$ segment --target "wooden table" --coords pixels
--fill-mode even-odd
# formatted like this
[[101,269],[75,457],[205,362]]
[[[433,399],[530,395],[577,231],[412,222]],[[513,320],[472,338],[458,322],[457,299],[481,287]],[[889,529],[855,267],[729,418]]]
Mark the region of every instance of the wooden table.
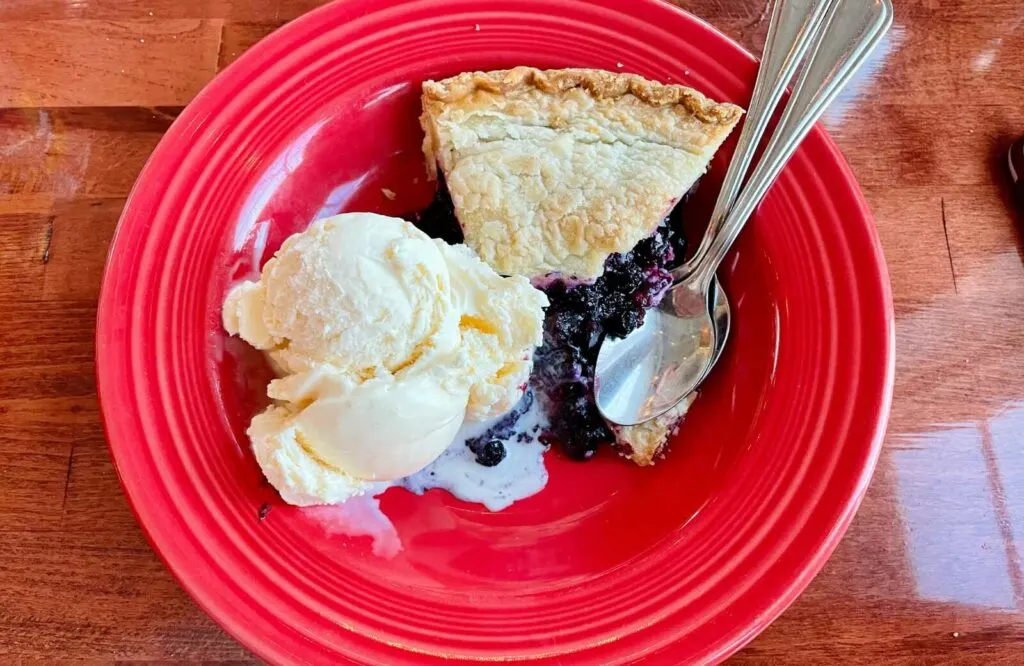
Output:
[[[837,553],[799,601],[738,656],[736,663],[1024,663],[1024,288],[1023,216],[1012,204],[1004,155],[1010,141],[1024,132],[1024,3],[1017,0],[897,0],[897,22],[866,73],[830,112],[826,123],[850,162],[872,206],[889,265],[897,313],[897,367],[895,396],[887,444],[866,501]],[[192,604],[150,550],[124,500],[106,449],[96,400],[93,370],[93,325],[105,252],[127,194],[143,163],[178,112],[218,70],[267,33],[319,3],[310,0],[1,0],[0,10],[0,418],[0,660],[83,658],[97,661],[248,662],[253,658]],[[678,0],[758,52],[766,30],[764,0]]]

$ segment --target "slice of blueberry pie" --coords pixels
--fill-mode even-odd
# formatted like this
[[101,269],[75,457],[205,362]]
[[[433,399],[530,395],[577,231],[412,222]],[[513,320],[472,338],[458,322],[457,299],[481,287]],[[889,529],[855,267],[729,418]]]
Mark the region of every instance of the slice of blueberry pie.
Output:
[[600,417],[593,400],[592,380],[598,345],[604,335],[624,336],[642,323],[645,310],[655,306],[672,280],[668,271],[682,260],[686,248],[679,226],[681,205],[743,113],[738,106],[715,102],[685,86],[660,84],[634,75],[587,69],[542,70],[520,67],[509,70],[467,73],[422,85],[424,148],[430,173],[440,181],[436,201],[415,219],[427,232],[454,242],[463,240],[500,274],[528,276],[548,293],[551,304],[546,316],[545,344],[536,358],[534,381],[543,391],[551,408],[552,433],[573,457],[588,458],[606,442],[640,465],[653,463],[689,405],[642,426],[612,427]]

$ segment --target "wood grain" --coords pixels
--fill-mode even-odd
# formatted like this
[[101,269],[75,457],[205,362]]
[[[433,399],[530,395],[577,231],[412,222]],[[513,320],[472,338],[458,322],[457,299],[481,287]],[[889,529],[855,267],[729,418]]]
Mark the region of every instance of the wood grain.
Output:
[[[5,195],[46,195],[50,200],[80,196],[93,197],[126,197],[139,171],[163,134],[180,111],[180,107],[156,107],[150,108],[106,106],[62,108],[47,107],[0,109],[0,191]],[[2,212],[13,212],[17,199],[8,197],[8,208]],[[29,209],[34,209],[29,198],[26,202]]]
[[216,72],[222,22],[218,20],[177,20],[101,21],[77,20],[0,22],[0,106],[7,107],[118,105],[154,106],[186,104]]
[[[872,64],[830,111],[825,123],[846,156],[872,207],[890,271],[897,314],[897,377],[889,436],[864,506],[828,565],[793,607],[733,660],[739,664],[1020,664],[1024,641],[1024,533],[1024,273],[1023,216],[1012,197],[1004,152],[1024,131],[1024,7],[1019,0],[896,0],[897,22]],[[207,81],[269,32],[320,4],[315,0],[5,0],[0,6],[0,351],[0,662],[86,660],[91,662],[257,663],[187,598],[151,551],[123,498],[107,452],[95,394],[93,336],[98,289],[107,246],[134,179],[171,121]],[[767,29],[764,0],[676,0],[747,46],[759,51]]]

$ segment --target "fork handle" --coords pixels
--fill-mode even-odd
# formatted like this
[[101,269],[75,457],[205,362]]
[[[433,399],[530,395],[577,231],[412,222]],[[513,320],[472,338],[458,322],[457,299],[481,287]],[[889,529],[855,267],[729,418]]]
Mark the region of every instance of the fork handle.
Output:
[[810,55],[799,76],[794,91],[759,163],[715,236],[710,240],[708,250],[687,280],[707,290],[718,266],[726,255],[748,219],[808,132],[885,34],[892,23],[893,9],[890,0],[829,0],[825,19],[814,32]]
[[706,255],[735,201],[761,139],[777,105],[799,64],[810,47],[812,38],[824,18],[827,0],[778,0],[773,5],[767,36],[752,96],[741,132],[706,230],[701,242],[692,258],[673,270],[673,278],[678,281],[688,276]]

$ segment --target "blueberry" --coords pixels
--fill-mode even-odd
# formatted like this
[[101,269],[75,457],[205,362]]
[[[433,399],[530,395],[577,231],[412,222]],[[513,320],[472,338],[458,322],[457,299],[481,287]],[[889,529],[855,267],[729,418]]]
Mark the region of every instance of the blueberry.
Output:
[[581,316],[587,312],[591,306],[595,295],[595,285],[580,285],[565,293],[564,297],[559,304],[559,309],[575,313]]
[[476,455],[475,461],[479,464],[486,467],[492,467],[496,466],[503,461],[506,456],[506,448],[500,440],[494,439],[487,442],[481,447],[479,451],[473,451]]
[[672,245],[673,255],[673,260],[666,265],[669,267],[675,267],[682,264],[686,256],[687,248],[687,243],[685,239],[682,235],[676,234],[670,237],[669,241]]
[[631,299],[627,294],[616,292],[610,292],[605,296],[600,305],[600,313],[604,324],[607,326],[607,320],[614,318],[631,304]]
[[647,267],[659,267],[667,264],[672,258],[673,251],[671,246],[665,236],[665,230],[662,228],[652,236],[641,241],[634,250],[635,261],[640,265]]
[[629,258],[619,253],[613,253],[605,260],[605,272],[611,271],[613,272],[620,269],[629,264]]
[[607,320],[605,325],[607,334],[617,337],[624,337],[642,325],[644,318],[645,310],[641,308],[634,308],[623,309]]
[[621,292],[631,292],[640,286],[644,280],[644,275],[639,265],[632,263],[605,274],[605,284],[613,290]]
[[582,460],[588,459],[594,455],[602,443],[608,442],[613,438],[606,425],[595,416],[591,416],[587,424],[574,424],[574,428],[564,439],[564,449],[571,458]]
[[633,293],[633,303],[640,309],[645,310],[656,306],[661,300],[665,292],[672,282],[672,274],[665,270],[660,268],[651,270],[646,277],[644,286]]
[[569,311],[558,309],[548,314],[546,322],[547,332],[552,339],[562,344],[565,344],[571,341],[579,334],[582,329],[583,323],[583,317],[579,314]]

